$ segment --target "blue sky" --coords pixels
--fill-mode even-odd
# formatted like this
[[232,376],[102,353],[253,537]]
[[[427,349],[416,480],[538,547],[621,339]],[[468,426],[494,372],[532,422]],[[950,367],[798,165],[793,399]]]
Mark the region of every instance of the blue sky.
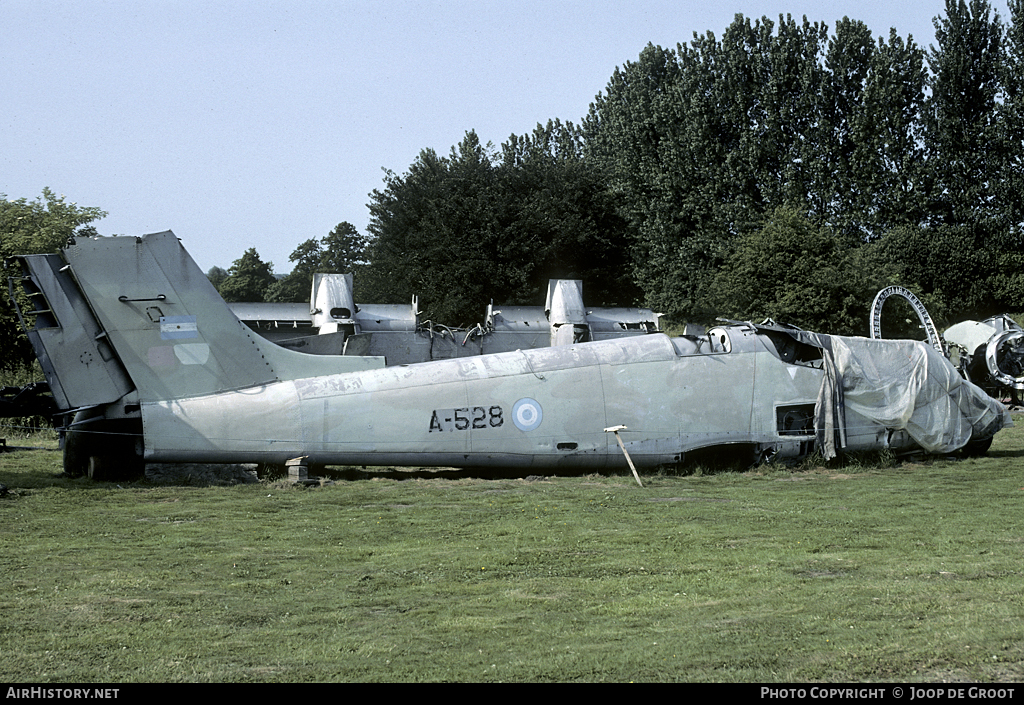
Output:
[[[0,55],[0,192],[10,199],[36,199],[47,186],[73,203],[105,209],[109,215],[95,224],[101,234],[141,234],[173,229],[204,271],[215,265],[226,268],[250,246],[282,273],[290,270],[289,254],[304,240],[323,237],[339,222],[348,221],[365,232],[370,191],[383,187],[383,168],[403,174],[424,147],[446,154],[470,129],[495,146],[552,118],[578,122],[619,65],[635,60],[648,42],[671,48],[709,30],[720,36],[738,12],[753,18],[785,14],[833,25],[844,16],[863,21],[877,35],[888,35],[890,26],[926,47],[934,42],[933,18],[944,11],[943,0],[866,1],[820,0],[704,2],[676,1],[475,0],[285,0],[2,0]],[[992,0],[992,7],[1007,21],[1006,0]]]

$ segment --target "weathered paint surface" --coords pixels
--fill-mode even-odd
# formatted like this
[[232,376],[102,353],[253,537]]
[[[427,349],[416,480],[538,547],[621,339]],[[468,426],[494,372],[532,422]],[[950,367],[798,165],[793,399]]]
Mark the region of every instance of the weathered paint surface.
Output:
[[[387,367],[376,357],[306,355],[268,342],[240,323],[170,232],[136,238],[100,238],[80,240],[62,253],[75,277],[35,282],[46,296],[86,302],[115,355],[106,364],[131,382],[115,401],[79,411],[81,428],[100,429],[109,420],[138,423],[141,442],[136,446],[146,460],[157,462],[282,462],[301,456],[312,464],[492,466],[600,468],[627,464],[608,427],[617,427],[631,458],[640,467],[680,462],[690,450],[742,444],[763,457],[803,455],[837,437],[839,450],[918,446],[944,452],[993,435],[1009,418],[979,390],[961,380],[942,355],[922,353],[923,343],[837,338],[777,327],[731,324],[697,335],[670,338],[660,333]],[[66,353],[51,374],[62,379],[83,374]],[[82,345],[80,336],[50,336],[45,345]],[[100,443],[86,444],[89,455],[105,453]]]
[[[778,444],[800,440],[778,434],[774,403],[754,404],[755,397],[784,394],[787,401],[813,405],[820,386],[820,371],[808,366],[785,367],[754,339],[750,351],[682,356],[667,336],[653,335],[612,341],[435,362],[288,381],[216,395],[143,404],[146,454],[154,460],[172,460],[186,453],[194,459],[228,462],[254,458],[277,462],[302,454],[317,463],[565,466],[598,467],[624,464],[623,456],[603,428],[623,424],[622,437],[638,466],[676,462],[689,449],[728,443]],[[757,364],[771,357],[776,364]]]

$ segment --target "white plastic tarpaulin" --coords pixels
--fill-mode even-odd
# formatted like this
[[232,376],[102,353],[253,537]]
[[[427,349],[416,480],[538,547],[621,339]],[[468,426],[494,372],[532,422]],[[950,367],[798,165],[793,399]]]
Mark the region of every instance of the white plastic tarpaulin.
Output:
[[928,453],[949,453],[962,448],[973,439],[988,439],[1001,428],[1014,425],[1004,406],[975,385],[963,379],[949,361],[931,346],[922,342],[839,337],[804,333],[803,338],[825,350],[825,373],[816,410],[816,427],[820,448],[826,460],[834,456],[843,446],[842,434],[837,444],[835,431],[844,432],[846,412],[852,411],[893,431],[904,430]]

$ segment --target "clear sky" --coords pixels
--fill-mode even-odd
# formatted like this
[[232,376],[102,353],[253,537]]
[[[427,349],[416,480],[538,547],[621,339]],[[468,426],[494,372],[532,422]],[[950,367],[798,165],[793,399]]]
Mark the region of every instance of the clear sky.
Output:
[[[47,186],[73,203],[105,209],[109,215],[95,224],[100,233],[136,235],[172,229],[204,271],[215,265],[227,268],[251,246],[280,273],[290,271],[289,255],[301,241],[324,236],[343,220],[366,232],[370,191],[383,187],[383,168],[403,174],[425,147],[446,155],[470,129],[496,146],[551,119],[580,122],[617,67],[634,60],[648,43],[672,48],[710,30],[720,36],[736,15],[776,20],[781,13],[826,23],[831,30],[843,16],[862,21],[878,36],[888,36],[890,26],[926,48],[934,42],[933,18],[944,13],[944,0],[629,0],[59,0],[0,0],[0,195],[34,200]],[[1005,0],[991,0],[992,7],[1008,22]]]

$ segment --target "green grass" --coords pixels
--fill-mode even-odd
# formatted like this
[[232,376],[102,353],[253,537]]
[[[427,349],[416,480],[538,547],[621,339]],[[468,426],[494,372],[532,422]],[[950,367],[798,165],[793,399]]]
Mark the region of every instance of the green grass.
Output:
[[643,490],[627,475],[517,479],[364,479],[305,489],[274,483],[220,487],[106,484],[60,477],[60,454],[51,450],[0,454],[0,479],[12,492],[0,500],[0,679],[12,682],[159,681],[991,681],[1024,679],[1024,527],[1022,523],[1024,428],[1001,431],[988,458],[969,460],[709,473],[698,475],[645,475]]

